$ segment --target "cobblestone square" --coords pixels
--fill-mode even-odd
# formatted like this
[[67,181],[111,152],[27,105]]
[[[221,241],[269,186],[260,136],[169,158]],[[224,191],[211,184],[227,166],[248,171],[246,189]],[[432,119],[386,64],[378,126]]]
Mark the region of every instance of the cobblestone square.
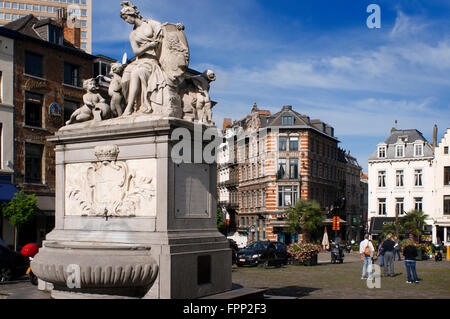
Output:
[[[311,267],[289,265],[279,269],[272,268],[268,269],[260,268],[233,268],[233,284],[249,288],[269,288],[268,295],[305,299],[413,299],[450,299],[450,261],[445,261],[437,263],[433,260],[417,262],[417,272],[421,282],[417,284],[407,284],[406,269],[403,261],[396,261],[394,268],[396,277],[381,277],[381,289],[369,289],[365,280],[361,280],[362,264],[358,254],[346,255],[344,264],[330,264],[330,253],[322,253],[319,257],[319,265]],[[383,267],[380,272],[383,276]],[[379,260],[375,263],[380,265]]]

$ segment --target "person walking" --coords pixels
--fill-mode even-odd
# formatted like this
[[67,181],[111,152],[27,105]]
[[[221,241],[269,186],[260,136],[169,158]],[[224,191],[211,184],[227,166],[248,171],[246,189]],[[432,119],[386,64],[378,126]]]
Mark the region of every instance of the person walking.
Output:
[[384,265],[383,260],[384,262],[384,260],[382,252],[382,246],[384,241],[381,239],[379,244],[378,247],[377,255],[380,259],[380,267],[383,267]]
[[412,283],[414,279],[414,283],[419,283],[419,281],[416,270],[416,265],[417,249],[415,245],[414,240],[410,239],[408,239],[406,246],[404,249],[403,254],[405,258],[405,263],[407,275],[407,283]]
[[392,239],[392,234],[389,234],[384,242],[382,246],[382,250],[384,265],[384,276],[386,277],[391,276],[389,277],[393,277],[395,276],[394,269],[394,249],[395,243]]
[[367,233],[364,240],[360,243],[360,247],[359,251],[361,256],[361,260],[363,261],[363,266],[361,279],[366,279],[366,271],[368,275],[367,277],[368,279],[372,279],[372,264],[373,266],[372,259],[374,255],[375,251],[375,250],[372,243],[369,239],[369,235]]
[[394,239],[395,244],[394,249],[394,261],[395,263],[395,258],[397,254],[398,256],[398,260],[401,261],[400,246],[400,242],[398,238],[396,236]]

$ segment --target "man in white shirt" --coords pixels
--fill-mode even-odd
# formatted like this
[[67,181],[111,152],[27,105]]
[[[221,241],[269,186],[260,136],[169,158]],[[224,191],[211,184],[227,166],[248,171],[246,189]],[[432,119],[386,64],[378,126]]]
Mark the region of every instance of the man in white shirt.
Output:
[[364,240],[360,243],[360,249],[361,259],[363,262],[363,267],[361,279],[366,279],[366,271],[368,274],[368,279],[372,279],[372,260],[375,250],[373,246],[373,245],[369,239],[369,235],[367,233]]

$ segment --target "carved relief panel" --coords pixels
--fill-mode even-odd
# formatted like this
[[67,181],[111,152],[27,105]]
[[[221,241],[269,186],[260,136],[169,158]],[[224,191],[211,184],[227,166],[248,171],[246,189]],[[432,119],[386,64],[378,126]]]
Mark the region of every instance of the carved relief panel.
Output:
[[65,200],[65,216],[119,217],[151,217],[156,216],[156,163],[155,159],[116,161],[119,151],[118,146],[104,146],[96,148],[97,162],[90,163],[70,164],[66,165]]

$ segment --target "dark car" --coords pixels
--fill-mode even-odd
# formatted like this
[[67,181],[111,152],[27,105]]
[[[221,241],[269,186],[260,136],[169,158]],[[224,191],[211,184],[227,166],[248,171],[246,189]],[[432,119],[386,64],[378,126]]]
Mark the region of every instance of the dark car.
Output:
[[246,248],[239,251],[237,258],[237,264],[239,267],[246,266],[261,266],[266,267],[273,266],[280,267],[284,264],[287,264],[288,259],[288,255],[286,247],[283,243],[277,242],[268,242],[256,242],[249,244]]
[[0,246],[0,282],[7,282],[12,280],[16,278],[19,278],[25,275],[27,270],[29,266],[29,258],[23,256],[19,253],[13,251],[5,247]]
[[232,265],[238,264],[237,263],[237,256],[239,249],[237,244],[234,240],[230,239],[229,238],[230,247],[232,251]]

